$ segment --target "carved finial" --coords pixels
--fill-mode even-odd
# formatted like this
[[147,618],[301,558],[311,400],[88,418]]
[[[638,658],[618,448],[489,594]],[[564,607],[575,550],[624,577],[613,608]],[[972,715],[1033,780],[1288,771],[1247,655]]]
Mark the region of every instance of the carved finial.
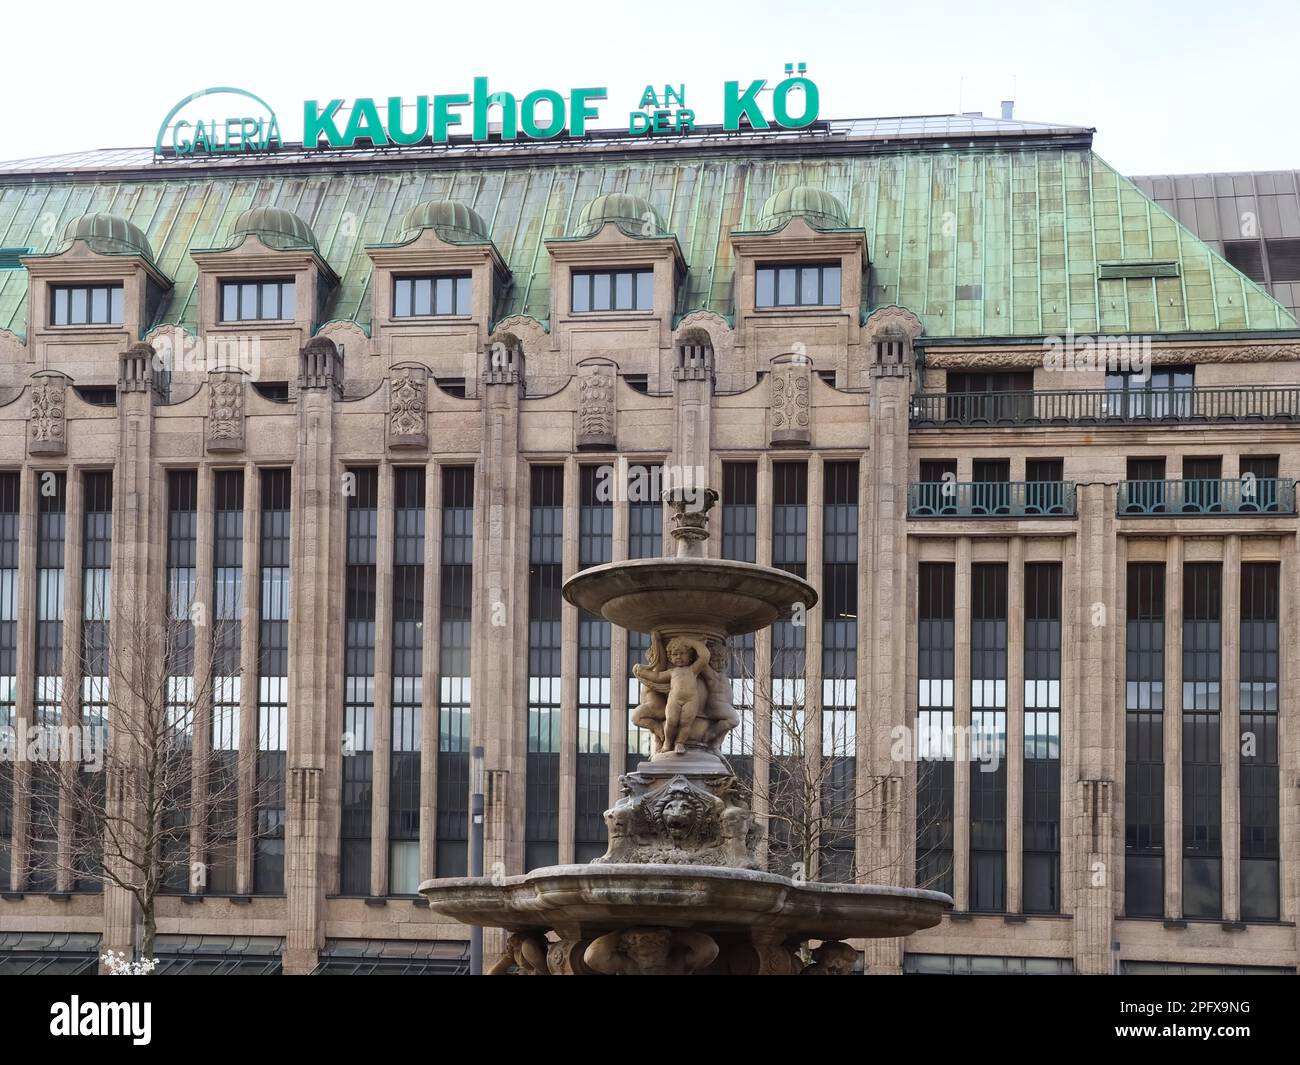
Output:
[[672,526],[669,534],[677,541],[677,557],[704,557],[703,542],[709,538],[708,513],[720,498],[714,489],[700,486],[688,485],[671,488],[664,493],[663,499],[672,511]]

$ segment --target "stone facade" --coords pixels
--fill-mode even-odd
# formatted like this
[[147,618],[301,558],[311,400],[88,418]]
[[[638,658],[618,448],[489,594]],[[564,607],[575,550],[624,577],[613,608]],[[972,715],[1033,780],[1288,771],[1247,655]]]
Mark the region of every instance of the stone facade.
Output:
[[[310,300],[333,279],[317,252],[268,250],[251,237],[233,251],[198,250],[204,318],[186,342],[234,342],[260,325],[219,321],[217,282],[227,276],[296,278],[294,317],[266,328],[259,362],[248,372],[176,363],[164,389],[119,388],[112,407],[80,391],[114,384],[155,267],[127,258],[113,265],[129,284],[127,327],[78,335],[46,327],[38,309],[26,342],[0,345],[8,388],[0,403],[0,467],[21,474],[18,603],[35,603],[36,486],[43,472],[113,471],[114,622],[136,603],[166,603],[167,470],[197,470],[197,602],[213,611],[214,483],[223,470],[245,471],[244,663],[256,662],[258,471],[292,470],[284,893],[255,891],[251,817],[236,840],[233,890],[161,897],[160,933],[281,938],[286,972],[311,972],[333,941],[463,941],[465,928],[433,921],[418,899],[390,893],[387,805],[393,784],[388,724],[376,725],[369,892],[340,893],[347,470],[378,467],[379,595],[374,655],[377,722],[391,705],[394,471],[419,466],[426,477],[423,632],[439,632],[441,470],[474,467],[470,745],[484,748],[487,870],[524,872],[528,772],[530,470],[560,466],[565,490],[564,577],[577,571],[580,467],[665,463],[721,488],[725,462],[757,464],[757,562],[773,563],[775,462],[807,466],[806,579],[822,591],[825,464],[857,462],[856,788],[886,797],[878,822],[859,815],[855,851],[876,880],[913,884],[916,763],[890,755],[893,730],[912,726],[917,710],[918,566],[952,562],[956,572],[954,722],[970,724],[971,565],[1008,564],[1006,913],[971,912],[970,763],[954,764],[953,913],[934,929],[866,947],[868,972],[901,973],[907,954],[1056,959],[1083,973],[1108,973],[1119,960],[1296,968],[1300,912],[1299,679],[1300,626],[1295,513],[1122,516],[1118,496],[1132,457],[1162,456],[1169,479],[1202,456],[1221,456],[1223,480],[1239,479],[1248,456],[1277,456],[1283,481],[1300,474],[1300,410],[1197,421],[944,425],[914,419],[914,393],[944,393],[954,372],[1023,370],[1035,391],[1105,390],[1105,369],[1050,369],[1041,335],[1010,343],[995,328],[930,342],[925,306],[870,305],[863,281],[874,252],[857,233],[821,233],[797,218],[776,235],[736,235],[735,315],[677,307],[685,263],[673,237],[633,238],[609,224],[591,238],[548,244],[555,276],[549,320],[521,314],[497,322],[483,290],[507,269],[495,251],[446,243],[432,232],[370,256],[388,283],[414,270],[465,272],[478,288],[467,314],[447,323],[377,317],[373,335],[351,321],[319,325]],[[1224,563],[1224,737],[1237,717],[1234,576],[1244,561],[1281,565],[1280,921],[1242,921],[1234,743],[1224,740],[1222,919],[1183,919],[1179,861],[1167,861],[1164,919],[1124,917],[1125,564],[1164,561],[1174,630],[1181,568],[1190,561]],[[1060,914],[1024,914],[1021,869],[1025,563],[1061,563]],[[924,518],[909,515],[908,494],[925,461],[953,461],[957,484],[976,481],[976,463],[1004,460],[1015,483],[1037,459],[1058,459],[1077,492],[1075,513]],[[15,808],[0,929],[102,935],[103,946],[128,950],[136,931],[124,893],[80,894],[66,875],[53,891],[32,890],[25,867],[27,811]],[[1300,391],[1300,334],[1269,325],[1250,335],[1157,336],[1154,363],[1195,367],[1195,388]],[[559,862],[575,861],[577,608],[563,605],[564,658],[559,698]],[[775,259],[843,263],[840,305],[812,309],[755,307],[754,271]],[[438,663],[435,639],[424,640],[419,873],[436,877]],[[644,267],[654,291],[651,310],[573,314],[564,300],[573,270]],[[627,639],[612,630],[609,805],[617,801],[629,740]],[[1182,833],[1181,733],[1171,712],[1165,735],[1165,839]],[[32,720],[36,635],[19,613],[14,721]],[[36,266],[41,288],[74,282],[97,257],[79,245]],[[809,714],[819,748],[822,634],[814,616],[807,635]],[[241,755],[256,750],[257,685],[244,684]],[[612,557],[629,557],[629,501],[613,500]],[[69,568],[81,557],[82,498],[68,492]],[[1178,633],[1166,645],[1166,691],[1182,688]],[[756,640],[756,686],[770,685],[771,636]],[[722,552],[721,508],[715,509],[708,552]],[[770,708],[755,706],[754,728],[770,728]],[[160,326],[139,333],[162,348]]]

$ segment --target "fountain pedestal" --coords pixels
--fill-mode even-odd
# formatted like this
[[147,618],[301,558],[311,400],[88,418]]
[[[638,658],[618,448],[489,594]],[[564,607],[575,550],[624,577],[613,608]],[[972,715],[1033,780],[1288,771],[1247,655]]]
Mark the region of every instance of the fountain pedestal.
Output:
[[[708,512],[718,497],[710,489],[679,489],[664,496],[673,512],[677,557],[614,563],[585,570],[565,582],[565,600],[617,625],[653,636],[647,662],[634,668],[643,690],[631,721],[653,733],[654,754],[621,780],[622,796],[605,815],[610,841],[607,853],[587,866],[555,866],[500,880],[462,878],[427,881],[419,889],[434,910],[474,925],[505,928],[512,933],[494,973],[555,974],[845,974],[852,971],[858,954],[843,939],[894,937],[937,924],[953,901],[939,892],[871,885],[806,883],[759,870],[756,851],[760,833],[734,774],[719,754],[725,735],[741,721],[732,703],[727,638],[762,629],[785,617],[804,618],[817,601],[816,591],[799,577],[770,567],[704,557]],[[800,947],[820,939],[808,963],[799,957]]]

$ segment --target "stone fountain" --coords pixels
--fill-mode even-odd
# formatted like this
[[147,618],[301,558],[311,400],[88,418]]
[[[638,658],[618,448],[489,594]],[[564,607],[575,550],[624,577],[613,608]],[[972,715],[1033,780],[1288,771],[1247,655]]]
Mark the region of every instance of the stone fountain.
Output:
[[[871,885],[806,883],[759,870],[756,853],[759,831],[734,775],[719,753],[726,734],[739,724],[728,673],[728,638],[756,631],[815,605],[817,593],[804,579],[770,567],[705,557],[709,511],[718,499],[711,488],[677,488],[663,497],[672,510],[676,557],[610,563],[582,571],[563,585],[566,600],[625,629],[652,634],[646,663],[633,667],[642,691],[631,721],[652,733],[653,755],[621,779],[622,797],[605,815],[610,849],[591,864],[548,867],[504,879],[451,878],[426,881],[419,888],[433,910],[468,924],[508,930],[505,954],[489,972],[538,975],[627,974],[841,975],[852,971],[858,954],[843,940],[902,936],[937,924],[953,900],[939,892]],[[811,941],[820,941],[806,964],[799,954]]]

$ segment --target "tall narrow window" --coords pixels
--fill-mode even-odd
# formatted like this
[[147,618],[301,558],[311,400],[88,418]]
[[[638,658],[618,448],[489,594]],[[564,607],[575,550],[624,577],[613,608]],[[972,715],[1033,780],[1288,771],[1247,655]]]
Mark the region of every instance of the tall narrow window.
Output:
[[1061,567],[1060,563],[1033,563],[1025,565],[1024,750],[1023,794],[1023,910],[1029,913],[1055,913],[1060,911],[1060,705],[1061,651]]
[[369,896],[371,889],[371,864],[374,713],[375,637],[376,622],[378,470],[374,466],[347,470],[345,630],[344,635],[344,734],[342,756],[342,808],[341,812],[340,891],[342,895]]
[[[757,555],[757,464],[750,462],[723,463],[721,557],[738,561],[755,562]],[[755,675],[755,636],[751,633],[731,639],[733,704],[741,718],[741,724],[724,737],[722,752],[745,788],[752,786],[754,681]]]
[[1221,914],[1221,772],[1220,753],[1221,611],[1221,565],[1217,563],[1188,563],[1184,568],[1183,673],[1183,914],[1187,917],[1218,918]]
[[[0,475],[0,729],[12,729],[16,726],[17,685],[17,612],[18,552],[20,516],[20,474],[15,471],[2,471]],[[13,804],[13,760],[0,758],[0,890],[9,890],[12,865]]]
[[[83,736],[95,735],[99,744],[107,739],[110,672],[109,628],[110,624],[113,484],[112,472],[94,472],[83,475],[83,539],[82,584],[83,614],[80,662],[82,689],[80,707]],[[84,807],[73,811],[81,822],[71,826],[75,841],[73,849],[77,865],[75,887],[78,891],[98,891],[103,885],[95,872],[100,860],[99,819]],[[103,800],[101,774],[92,774],[80,794],[98,810]]]
[[1241,762],[1240,766],[1241,844],[1240,895],[1243,920],[1276,920],[1280,916],[1279,867],[1280,850],[1279,711],[1280,658],[1279,609],[1280,580],[1278,563],[1246,563],[1241,566],[1240,667]]
[[168,592],[165,661],[168,706],[167,714],[173,742],[177,743],[177,771],[172,785],[168,811],[164,813],[162,839],[163,891],[169,893],[199,892],[204,885],[199,878],[191,878],[190,839],[193,808],[190,773],[184,771],[192,751],[195,725],[195,661],[197,562],[197,471],[175,470],[168,472],[168,516],[166,556]]
[[240,470],[221,470],[214,475],[214,605],[211,749],[213,753],[207,810],[209,816],[207,872],[207,890],[217,893],[232,893],[236,890],[237,806],[239,767],[241,660],[243,592],[244,473]]
[[437,777],[436,871],[439,876],[468,875],[470,692],[474,467],[451,467],[442,469],[442,529],[440,583],[440,616],[439,745]]
[[1164,749],[1163,727],[1165,648],[1165,566],[1161,563],[1130,563],[1127,570],[1126,675],[1125,880],[1125,913],[1130,916],[1160,916],[1164,910]]
[[660,557],[663,553],[662,536],[663,521],[662,494],[662,468],[658,463],[644,467],[639,467],[640,475],[631,477],[629,487],[629,557],[633,559]]
[[261,470],[259,632],[257,753],[255,763],[256,808],[253,853],[253,890],[260,894],[284,894],[285,801],[288,689],[288,618],[290,598],[290,561],[291,471],[287,469]]
[[970,910],[1001,913],[1006,907],[1006,685],[1007,663],[1007,565],[1000,563],[972,565],[971,636],[971,721],[972,765],[970,799]]
[[918,569],[918,694],[915,742],[917,763],[916,804],[916,886],[952,893],[952,870],[954,839],[954,758],[953,744],[955,656],[955,566],[950,563],[920,563]]
[[[57,729],[62,723],[62,693],[66,507],[66,474],[47,470],[37,475],[37,592],[34,725],[38,728]],[[30,848],[28,888],[33,891],[54,891],[57,885],[56,865],[60,791],[56,765],[45,761],[31,764]]]
[[534,466],[531,472],[531,514],[530,531],[528,747],[526,780],[525,837],[525,865],[529,869],[558,863],[559,823],[559,781],[561,693],[561,598],[564,522],[564,469],[556,466]]
[[856,738],[858,614],[858,489],[859,471],[858,462],[828,462],[823,466],[822,665],[822,772],[820,778],[822,813],[821,838],[821,880],[850,883],[854,878],[856,815]]
[[[808,865],[811,841],[801,827],[813,824],[805,815],[806,804],[811,800],[799,762],[813,753],[807,750],[805,679],[806,620],[800,616],[774,623],[772,631],[770,758],[768,787],[769,823],[769,859],[772,870],[786,875]],[[772,471],[773,507],[773,566],[802,577],[807,576],[807,464],[802,462],[774,462]]]
[[392,709],[389,814],[389,894],[414,895],[421,880],[419,856],[421,779],[425,512],[425,469],[417,467],[394,469],[394,541],[392,587]]
[[[604,618],[580,609],[578,622],[577,729],[575,856],[580,864],[604,854],[608,846],[603,814],[608,805],[609,784],[610,624]],[[584,466],[580,469],[579,566],[585,568],[612,561],[613,506],[608,492],[601,490],[602,467]]]

